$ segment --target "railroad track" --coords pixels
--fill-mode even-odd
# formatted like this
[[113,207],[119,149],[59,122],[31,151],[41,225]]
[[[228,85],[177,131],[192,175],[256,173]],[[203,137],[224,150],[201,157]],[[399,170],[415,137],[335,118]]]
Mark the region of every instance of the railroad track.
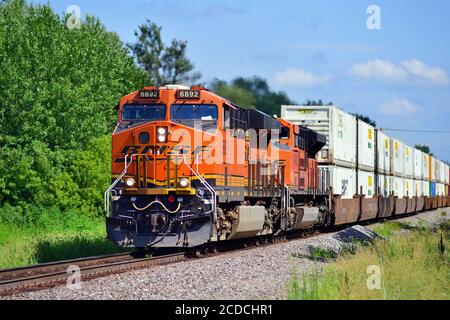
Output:
[[71,270],[79,270],[80,279],[84,281],[112,274],[116,274],[135,269],[145,268],[150,266],[161,265],[182,261],[186,258],[185,253],[178,253],[146,258],[137,258],[129,253],[109,255],[78,259],[55,262],[4,270],[0,270],[0,296],[4,296],[22,292],[42,289],[52,287],[66,283],[73,274]]

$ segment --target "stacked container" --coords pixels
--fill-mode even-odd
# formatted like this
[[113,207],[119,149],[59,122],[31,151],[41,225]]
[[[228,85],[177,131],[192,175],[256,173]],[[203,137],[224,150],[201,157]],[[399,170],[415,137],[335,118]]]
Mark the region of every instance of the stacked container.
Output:
[[[319,166],[322,170],[328,170],[330,174],[330,184],[334,194],[341,194],[344,199],[352,198],[357,193],[358,187],[356,183],[356,148],[356,117],[353,116],[334,106],[282,106],[282,118],[299,125],[302,125],[324,135],[327,139],[327,143],[318,155],[317,159]],[[367,162],[370,164],[368,157]]]
[[412,149],[414,161],[414,179],[417,180],[422,180],[423,178],[423,166],[422,162],[423,156],[423,152],[417,149]]
[[374,172],[371,172],[360,170],[358,172],[358,181],[359,187],[360,192],[368,198],[372,198],[375,193],[375,189],[374,180],[375,182]]
[[375,128],[363,121],[357,119],[357,133],[358,141],[357,158],[358,180],[358,192],[364,195],[368,198],[372,198],[376,191],[374,171],[375,173],[375,153],[376,155],[375,146]]
[[343,199],[350,199],[354,196],[356,188],[356,174],[354,169],[347,168],[330,165],[324,166],[320,165],[318,169],[329,171],[330,183],[330,187],[332,187],[334,194],[341,194]]
[[389,175],[391,171],[391,148],[390,139],[387,135],[382,132],[378,130],[377,131],[378,139],[377,137],[378,152],[378,172],[381,174],[385,175]]
[[405,145],[401,142],[395,139],[391,139],[390,141],[391,147],[391,175],[399,177],[404,177],[404,163]]
[[356,118],[349,114],[334,106],[282,106],[282,118],[296,124],[302,125],[326,136],[327,138],[327,144],[321,151],[318,156],[318,161],[319,165],[334,165],[349,168],[355,168],[356,154]]
[[404,178],[395,176],[394,176],[392,178],[392,189],[393,195],[398,197],[401,198],[405,196],[405,187]]
[[413,178],[414,174],[414,158],[413,149],[406,145],[404,145],[404,174],[405,178]]
[[448,187],[450,183],[450,174],[448,165],[414,148],[407,146],[399,140],[391,138],[381,131],[334,106],[282,106],[282,118],[296,124],[305,126],[326,136],[328,142],[317,156],[319,167],[330,172],[330,183],[335,194],[341,194],[344,199],[348,199],[361,192],[368,198],[372,197],[379,190],[381,195],[386,197],[392,194],[400,198],[406,197],[443,195],[448,194]]

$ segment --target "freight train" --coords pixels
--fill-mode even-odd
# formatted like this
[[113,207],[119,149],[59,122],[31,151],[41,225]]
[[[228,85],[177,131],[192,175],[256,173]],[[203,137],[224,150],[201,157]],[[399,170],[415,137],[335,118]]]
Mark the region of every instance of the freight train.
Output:
[[[176,85],[158,87],[146,87],[121,98],[118,107],[118,121],[112,136],[112,184],[105,193],[107,238],[119,246],[139,248],[159,247],[180,248],[197,248],[222,242],[248,238],[269,240],[300,230],[331,227],[416,212],[450,205],[450,197],[442,195],[425,195],[421,192],[404,197],[392,192],[382,193],[379,187],[369,193],[365,189],[350,191],[348,178],[337,183],[333,168],[346,168],[338,161],[346,158],[345,154],[357,149],[358,143],[332,144],[338,148],[330,150],[330,140],[360,138],[348,130],[344,118],[338,117],[337,123],[328,126],[336,129],[320,133],[308,127],[307,123],[297,123],[265,114],[255,109],[244,109],[201,86],[188,87]],[[359,173],[358,158],[346,166]],[[333,166],[324,166],[323,157],[333,159]],[[367,141],[374,151],[380,149],[377,143]],[[296,110],[297,114],[309,115],[309,111]]]

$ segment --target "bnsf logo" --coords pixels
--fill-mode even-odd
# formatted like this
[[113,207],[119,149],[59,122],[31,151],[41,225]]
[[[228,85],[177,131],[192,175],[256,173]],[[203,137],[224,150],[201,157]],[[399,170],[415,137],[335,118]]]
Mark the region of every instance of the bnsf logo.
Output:
[[[154,154],[161,155],[167,155],[165,156],[185,154],[183,155],[192,154],[194,155],[210,150],[211,146],[197,146],[191,153],[191,147],[186,145],[185,146],[181,145],[177,145],[172,147],[170,146],[152,146],[148,145],[146,146],[126,146],[121,150],[120,154],[125,156],[126,155],[140,154],[145,155],[143,154],[154,155]],[[115,162],[125,162],[125,157],[120,157],[115,160]]]

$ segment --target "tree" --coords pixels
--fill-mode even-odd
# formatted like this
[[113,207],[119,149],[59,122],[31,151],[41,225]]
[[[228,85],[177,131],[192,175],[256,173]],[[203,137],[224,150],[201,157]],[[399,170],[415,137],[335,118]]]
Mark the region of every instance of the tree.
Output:
[[[104,167],[95,166],[90,173],[86,171],[87,155],[78,153],[90,150],[90,166],[99,163],[100,154],[103,160],[110,146],[109,134],[113,130],[117,117],[114,107],[120,97],[142,86],[145,76],[144,72],[136,66],[126,47],[115,33],[108,32],[100,21],[88,16],[81,24],[81,29],[68,30],[65,17],[57,16],[48,5],[32,5],[23,0],[8,0],[0,6],[0,90],[1,94],[0,109],[0,207],[8,203],[13,206],[27,207],[40,206],[46,207],[55,206],[61,209],[84,207],[83,193],[91,185],[106,185],[110,179],[109,161]],[[88,206],[100,210],[101,195],[97,193]]]
[[423,145],[417,144],[416,143],[415,148],[429,155],[434,156],[434,155],[431,151],[430,147],[426,145]]
[[242,107],[247,108],[254,108],[256,100],[252,92],[232,84],[231,85],[226,82],[221,80],[216,79],[211,82],[210,87],[213,92],[229,100],[233,103]]
[[236,78],[229,83],[216,79],[210,84],[211,90],[237,104],[244,107],[254,107],[270,115],[280,114],[281,105],[288,105],[293,103],[284,92],[275,92],[271,90],[266,80],[257,76],[249,78],[240,77]]
[[[305,101],[303,105],[306,106],[323,106],[325,105],[324,103],[321,99],[315,100],[314,100],[309,99]],[[328,106],[332,106],[333,104],[333,102],[329,102],[327,105]]]
[[135,35],[137,38],[137,42],[133,44],[128,44],[128,46],[132,51],[138,63],[147,73],[150,80],[151,81],[156,84],[160,84],[164,81],[161,74],[162,62],[162,57],[164,49],[164,45],[161,36],[161,30],[162,28],[148,20],[147,22],[140,25],[139,28],[139,32],[135,30]]
[[137,62],[147,73],[149,81],[157,85],[162,85],[170,83],[194,83],[201,78],[201,74],[197,72],[193,72],[194,66],[186,56],[187,42],[174,39],[168,47],[163,43],[161,36],[161,27],[147,19],[145,23],[141,24],[135,34],[137,38],[137,42],[132,44],[127,45],[132,51]]
[[352,113],[352,115],[353,115],[358,119],[374,127],[376,127],[376,122],[369,117],[358,113]]
[[193,83],[197,81],[201,78],[201,74],[198,72],[189,74],[194,68],[193,64],[187,59],[186,54],[187,42],[183,41],[179,41],[174,39],[170,47],[166,48],[164,53],[162,57],[163,73],[164,78],[166,82],[175,84],[176,83]]

